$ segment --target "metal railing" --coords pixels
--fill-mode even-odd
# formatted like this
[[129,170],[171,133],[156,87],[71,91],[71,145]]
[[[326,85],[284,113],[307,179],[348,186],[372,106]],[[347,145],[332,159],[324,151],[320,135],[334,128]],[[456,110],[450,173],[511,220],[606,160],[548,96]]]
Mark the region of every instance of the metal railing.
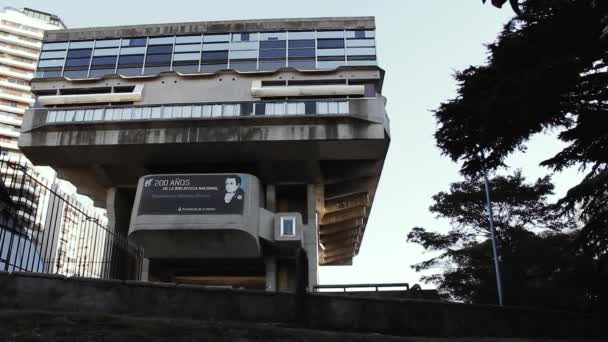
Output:
[[34,272],[109,279],[140,279],[143,256],[143,250],[123,235],[111,230],[107,226],[107,219],[101,214],[85,207],[72,197],[62,192],[56,182],[50,182],[33,170],[28,164],[21,160],[16,160],[3,156],[0,160],[0,175],[2,179],[0,183],[0,270]]
[[409,291],[411,286],[407,283],[382,283],[380,284],[347,284],[325,285],[316,285],[312,288],[314,292],[376,292],[393,290],[394,291]]
[[148,106],[106,106],[102,107],[58,108],[48,109],[46,123],[97,122],[133,121],[204,118],[212,119],[226,117],[278,116],[313,115],[349,115],[349,100],[310,100],[308,101],[268,101],[229,103],[172,104]]

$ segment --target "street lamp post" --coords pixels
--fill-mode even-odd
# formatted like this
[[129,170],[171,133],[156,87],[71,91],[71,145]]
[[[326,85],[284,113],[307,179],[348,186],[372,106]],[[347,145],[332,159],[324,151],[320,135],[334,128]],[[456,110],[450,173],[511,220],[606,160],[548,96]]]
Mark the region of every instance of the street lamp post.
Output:
[[500,306],[503,306],[503,294],[500,267],[498,256],[497,246],[496,239],[496,233],[493,220],[493,213],[491,205],[490,192],[489,187],[489,183],[487,175],[487,169],[485,163],[485,158],[482,151],[481,155],[483,166],[483,175],[484,181],[488,215],[488,219],[490,227],[494,262],[497,286],[498,296],[498,301]]

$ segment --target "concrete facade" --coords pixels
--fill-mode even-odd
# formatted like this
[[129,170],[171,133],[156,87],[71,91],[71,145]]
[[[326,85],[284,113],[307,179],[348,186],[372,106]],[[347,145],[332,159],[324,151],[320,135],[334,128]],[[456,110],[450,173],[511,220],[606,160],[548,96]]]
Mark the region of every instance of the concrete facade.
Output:
[[[235,271],[222,277],[257,283],[270,290],[294,290],[298,250],[306,251],[308,286],[316,285],[318,265],[349,265],[358,252],[390,139],[389,123],[381,90],[384,71],[376,65],[374,18],[352,18],[286,19],[251,21],[187,23],[52,31],[45,34],[45,50],[49,56],[66,55],[62,67],[46,66],[60,64],[62,59],[48,59],[39,68],[32,87],[41,105],[27,112],[19,146],[35,164],[53,166],[60,176],[77,185],[80,193],[90,196],[97,205],[107,207],[111,225],[117,233],[128,234],[142,243],[150,262],[149,277],[158,280],[192,279],[202,269]],[[142,177],[151,175],[244,173],[253,179],[255,199],[242,219],[231,215],[191,217],[190,225],[159,216],[147,218],[135,215]],[[277,225],[283,217],[296,217],[296,235],[291,239],[277,239]],[[96,55],[117,54],[115,68],[95,70]],[[121,61],[137,59],[128,53],[143,51],[141,68],[121,67]],[[187,73],[177,61],[192,55],[199,59]],[[171,57],[168,65],[149,64],[150,56],[160,52],[155,60]],[[85,67],[75,67],[86,54],[92,56]],[[182,267],[193,275],[170,273]],[[177,52],[200,48],[201,54]],[[249,63],[236,58],[255,56]],[[278,66],[271,70],[261,70],[270,65]],[[210,66],[220,70],[204,72]],[[114,43],[118,48],[105,48]]]

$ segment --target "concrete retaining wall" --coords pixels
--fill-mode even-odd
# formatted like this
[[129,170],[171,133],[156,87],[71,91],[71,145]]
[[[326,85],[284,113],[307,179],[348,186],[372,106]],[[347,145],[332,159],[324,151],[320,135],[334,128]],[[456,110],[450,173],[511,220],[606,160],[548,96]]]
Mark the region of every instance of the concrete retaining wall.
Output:
[[354,332],[371,332],[407,336],[439,336],[450,337],[473,336],[518,337],[608,338],[608,333],[603,327],[607,317],[593,316],[574,313],[534,310],[530,309],[405,300],[374,299],[312,294],[299,298],[293,294],[211,289],[198,286],[80,278],[69,278],[31,273],[10,273],[0,272],[0,307],[4,309],[21,310],[40,310],[105,313],[138,316],[240,321],[281,323],[310,328]]

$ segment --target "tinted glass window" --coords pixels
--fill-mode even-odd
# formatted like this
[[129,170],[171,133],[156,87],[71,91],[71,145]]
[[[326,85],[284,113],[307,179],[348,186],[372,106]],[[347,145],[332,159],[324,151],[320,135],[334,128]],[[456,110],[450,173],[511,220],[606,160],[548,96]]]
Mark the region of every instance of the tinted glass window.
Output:
[[94,57],[92,63],[93,66],[114,66],[116,63],[117,57],[113,56],[115,57]]
[[234,33],[232,36],[232,41],[234,42],[238,42],[242,41],[245,42],[250,41],[250,42],[259,40],[258,39],[258,33]]
[[107,47],[118,47],[120,43],[120,40],[118,39],[114,39],[112,40],[99,40],[95,42],[95,47],[102,47],[100,48]]
[[228,42],[230,39],[230,34],[223,34],[209,35],[205,34],[203,37],[203,41],[206,42]]
[[321,49],[317,50],[317,55],[320,56],[344,56],[345,52],[345,50],[343,49]]
[[79,58],[77,59],[67,59],[66,62],[66,67],[69,66],[88,66],[90,61],[90,59],[88,58]]
[[228,68],[227,63],[222,63],[220,64],[203,64],[201,67],[201,72],[215,72],[221,70],[223,70]]
[[177,52],[199,52],[201,49],[201,44],[189,44],[185,45],[177,45],[174,47],[174,51]]
[[375,55],[376,53],[375,48],[350,48],[348,49],[347,50],[347,54],[350,55]]
[[290,49],[289,52],[289,57],[314,57],[315,55],[315,49],[313,48],[310,48],[306,49]]
[[124,47],[145,46],[146,44],[146,42],[147,38],[143,37],[139,38],[131,38],[123,39],[121,45]]
[[161,55],[147,55],[146,59],[146,63],[148,64],[153,63],[165,63],[169,64],[171,60],[171,55],[167,54],[163,54]]
[[114,72],[115,71],[113,67],[109,69],[106,68],[102,69],[91,69],[89,76],[90,77],[102,76],[103,75],[113,74]]
[[42,52],[40,55],[40,59],[62,58],[64,58],[66,55],[66,51],[51,51],[49,52]]
[[324,39],[322,40],[318,40],[317,43],[317,47],[320,48],[343,48],[344,46],[344,40],[342,39]]
[[260,50],[259,54],[260,58],[285,58],[286,54],[286,50],[284,49],[274,49],[270,50]]
[[197,60],[200,58],[200,54],[198,53],[186,53],[184,54],[175,54],[174,57],[174,61]]
[[348,39],[350,40],[346,40],[346,46],[349,47],[372,47],[376,44],[375,43],[373,39]]
[[286,47],[286,43],[283,39],[283,41],[261,41],[260,44],[260,49],[265,49],[280,48],[284,48]]
[[227,43],[217,43],[213,44],[203,44],[203,46],[202,50],[205,51],[215,51],[228,50],[229,46],[229,44]]
[[168,71],[170,70],[170,66],[168,65],[164,66],[146,66],[144,70],[144,75],[155,75],[160,73],[161,72]]
[[242,71],[254,71],[257,69],[257,65],[256,61],[233,61],[231,60],[230,64],[230,68],[235,70]]
[[147,53],[150,54],[158,54],[171,53],[173,48],[171,45],[160,45],[158,46],[149,46],[147,50]]
[[344,38],[344,31],[318,31],[317,34],[317,38]]
[[202,55],[202,59],[205,60],[227,60],[228,58],[228,52],[226,51],[222,51],[220,52],[204,52]]
[[288,66],[291,67],[302,70],[310,70],[315,69],[316,65],[315,60],[313,59],[294,60],[290,59],[288,62]]
[[194,73],[198,72],[198,63],[194,65],[174,65],[173,68],[174,71],[182,73]]
[[306,39],[311,40],[315,39],[316,32],[312,31],[305,31],[301,32],[297,31],[290,31],[288,35],[289,36],[289,40],[302,40]]
[[118,74],[126,76],[137,76],[142,74],[142,70],[141,67],[137,67],[139,68],[120,68],[117,70],[117,74]]
[[258,42],[232,42],[230,48],[232,50],[256,50],[258,47]]
[[145,53],[146,50],[145,47],[123,47],[122,49],[121,47],[120,54],[122,55],[137,54],[141,54]]
[[90,49],[84,49],[82,50],[69,50],[67,54],[67,57],[70,58],[77,58],[90,57],[92,50]]
[[285,59],[280,61],[260,61],[259,64],[259,69],[262,70],[274,70],[285,67],[286,65]]
[[42,49],[43,51],[50,50],[63,50],[67,49],[68,45],[68,42],[58,42],[54,43],[47,43],[43,44]]
[[311,47],[315,47],[315,40],[289,40],[288,44],[289,48],[294,48]]
[[174,41],[174,37],[172,36],[168,37],[151,37],[149,38],[148,45],[165,45],[170,44],[172,45]]
[[144,55],[131,55],[129,56],[121,56],[119,60],[119,65],[132,64],[143,64]]
[[92,48],[94,42],[92,41],[71,41],[69,47],[71,49],[77,49]]
[[64,65],[64,59],[52,59],[50,60],[41,60],[38,65],[40,67],[54,67],[58,66],[60,67]]
[[63,76],[71,78],[83,78],[87,77],[88,73],[88,71],[86,70],[65,70]]
[[93,55],[96,56],[114,56],[118,54],[118,49],[116,48],[111,48],[107,49],[95,49]]
[[176,39],[176,44],[185,43],[200,43],[202,39],[202,36],[200,35],[195,35],[193,36],[177,36]]
[[285,40],[287,36],[286,33],[287,32],[270,32],[266,33],[260,33],[260,38],[258,38],[262,41],[267,40]]
[[258,55],[258,51],[254,50],[244,51],[236,51],[232,50],[230,53],[230,58],[233,59],[256,59]]

